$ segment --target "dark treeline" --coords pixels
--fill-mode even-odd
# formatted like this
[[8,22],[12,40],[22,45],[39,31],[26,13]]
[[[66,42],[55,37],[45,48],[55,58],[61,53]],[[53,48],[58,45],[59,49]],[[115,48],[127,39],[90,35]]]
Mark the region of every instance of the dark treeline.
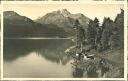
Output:
[[87,37],[87,44],[89,44],[91,49],[94,49],[100,52],[104,50],[111,49],[123,48],[124,44],[123,40],[124,42],[124,11],[125,10],[121,9],[121,13],[119,15],[118,13],[114,21],[109,18],[110,17],[105,17],[101,26],[99,25],[99,21],[96,17],[94,20],[90,20],[89,24],[88,25],[86,37]]

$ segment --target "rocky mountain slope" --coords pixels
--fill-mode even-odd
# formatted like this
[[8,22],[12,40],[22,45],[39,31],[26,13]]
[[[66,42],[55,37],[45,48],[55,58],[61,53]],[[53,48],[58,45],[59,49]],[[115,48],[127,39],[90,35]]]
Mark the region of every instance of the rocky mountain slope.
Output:
[[64,30],[53,24],[41,24],[37,23],[30,19],[24,16],[22,16],[13,11],[8,11],[4,12],[4,36],[7,37],[66,37],[66,32]]
[[67,32],[71,34],[73,34],[73,26],[76,19],[78,19],[82,27],[87,28],[88,24],[90,19],[82,14],[80,13],[74,14],[70,13],[67,9],[63,9],[61,10],[55,11],[48,13],[42,17],[41,17],[36,20],[35,21],[42,24],[54,24],[63,29]]

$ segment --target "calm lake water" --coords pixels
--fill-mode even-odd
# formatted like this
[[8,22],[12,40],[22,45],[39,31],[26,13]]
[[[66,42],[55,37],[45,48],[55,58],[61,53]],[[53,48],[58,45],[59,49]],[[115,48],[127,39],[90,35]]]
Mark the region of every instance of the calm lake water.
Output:
[[[72,64],[71,63],[75,62],[72,58],[66,55],[64,51],[70,47],[74,45],[74,43],[69,39],[29,39],[5,39],[4,42],[4,51],[3,49],[4,55],[3,54],[4,60],[4,65],[3,63],[4,69],[3,74],[5,78],[74,78],[75,77],[79,78],[83,77],[85,78],[89,77],[91,78],[95,77],[100,77],[105,76],[102,74],[110,70],[107,68],[99,63],[101,58],[95,58],[95,60],[92,60],[92,64],[88,63],[86,63],[90,65],[89,66],[87,65],[88,70],[82,68],[76,63],[76,65]],[[109,61],[105,60],[104,63],[105,64],[107,63],[108,67],[109,65],[111,66]],[[94,63],[96,63],[94,66],[93,62],[94,61],[95,61]],[[97,66],[97,70],[96,68]]]
[[73,43],[71,40],[59,39],[52,39],[34,40],[26,39],[28,40],[22,39],[5,39],[4,42],[4,77],[8,77],[23,78],[23,77],[26,78],[64,78],[73,77],[72,72],[73,74],[72,66],[70,63],[72,62],[71,58],[67,57],[65,53],[64,52],[67,48],[73,45]]
[[3,67],[4,65],[4,70],[3,74],[5,78],[69,78],[78,77],[76,78],[85,77],[98,77],[98,74],[92,70],[91,69],[88,73],[84,70],[76,66],[75,68],[73,64],[70,64],[75,61],[70,57],[66,55],[64,51],[70,47],[74,45],[74,43],[69,39],[37,39],[39,40],[33,39],[5,39],[4,42],[4,51],[3,49],[4,55],[4,62]]

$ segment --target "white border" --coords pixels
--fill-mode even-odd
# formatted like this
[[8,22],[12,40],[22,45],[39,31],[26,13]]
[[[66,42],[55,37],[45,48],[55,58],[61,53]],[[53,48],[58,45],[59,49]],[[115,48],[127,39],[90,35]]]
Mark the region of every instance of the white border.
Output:
[[4,80],[127,80],[127,11],[126,13],[127,9],[127,1],[91,1],[85,2],[87,1],[80,1],[82,2],[78,1],[69,1],[71,2],[67,1],[3,1],[1,2],[2,6],[2,12],[3,12],[3,5],[6,4],[20,4],[18,5],[23,4],[123,4],[124,6],[124,12],[125,10],[124,14],[125,12],[124,19],[125,22],[124,25],[125,23],[124,28],[124,78],[4,78],[3,75],[3,13],[2,13],[1,18],[1,24],[2,22],[1,27],[1,79]]
[[4,4],[125,4],[128,2],[126,1],[1,1],[2,6]]

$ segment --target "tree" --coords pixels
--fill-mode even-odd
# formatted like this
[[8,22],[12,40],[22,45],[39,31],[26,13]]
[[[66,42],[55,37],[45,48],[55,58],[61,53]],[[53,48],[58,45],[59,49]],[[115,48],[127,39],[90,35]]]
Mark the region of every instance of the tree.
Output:
[[110,44],[110,41],[109,43],[112,30],[111,32],[111,30],[113,23],[113,21],[109,18],[104,18],[104,20],[102,26],[102,35],[101,42],[103,50],[105,50],[109,48]]
[[116,17],[114,22],[114,26],[112,30],[113,32],[112,31],[111,42],[112,42],[111,45],[111,49],[114,49],[118,47],[118,48],[122,48],[124,45],[124,11],[125,10],[121,9],[121,13],[116,16],[118,17]]
[[89,25],[88,23],[87,34],[87,40],[89,47],[90,45],[90,50],[93,49],[94,49],[100,52],[101,51],[107,50],[108,49],[123,48],[124,44],[124,11],[125,10],[121,9],[121,13],[119,14],[117,14],[117,16],[114,21],[109,18],[105,17],[103,21],[102,26],[99,26],[99,22],[97,18],[95,18],[93,22],[93,20],[90,20]]
[[96,28],[94,28],[95,38],[95,49],[97,50],[98,47],[99,49],[99,46],[101,38],[101,29],[99,25],[99,21],[96,17],[94,20],[94,26],[92,26]]
[[87,37],[88,43],[89,43],[91,47],[89,48],[97,50],[98,45],[100,40],[100,38],[99,34],[100,34],[99,21],[96,17],[93,22],[93,20],[90,20],[89,25],[88,23],[87,34],[88,34]]
[[95,39],[94,27],[93,26],[94,22],[91,20],[90,20],[88,25],[87,32],[87,43],[90,44],[91,47],[94,47],[95,41],[94,37]]
[[83,50],[83,45],[85,41],[85,31],[81,25],[80,24],[78,20],[76,20],[74,26],[75,31],[76,29],[76,43],[78,48],[82,48],[80,49]]

